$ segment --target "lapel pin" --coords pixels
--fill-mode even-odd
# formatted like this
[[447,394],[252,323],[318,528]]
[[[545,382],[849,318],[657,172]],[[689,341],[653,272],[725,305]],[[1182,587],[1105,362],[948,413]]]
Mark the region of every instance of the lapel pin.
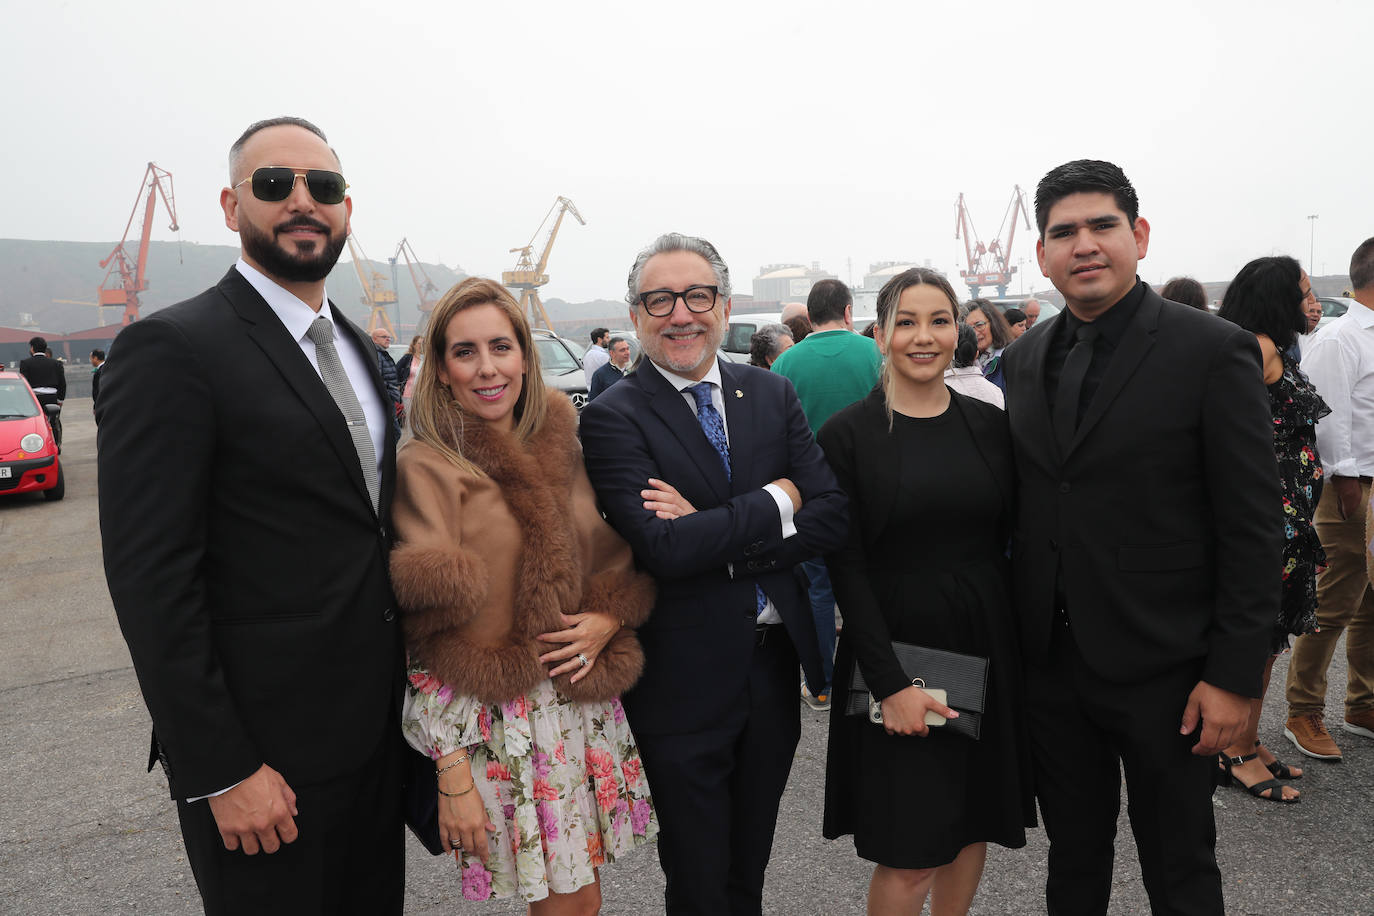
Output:
[[743,394],[742,390],[736,389],[734,393],[737,398],[742,398]]

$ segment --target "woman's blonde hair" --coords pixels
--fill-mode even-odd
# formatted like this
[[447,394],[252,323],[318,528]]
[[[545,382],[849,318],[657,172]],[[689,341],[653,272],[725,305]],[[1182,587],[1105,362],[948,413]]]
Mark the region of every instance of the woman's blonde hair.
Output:
[[463,411],[438,375],[447,358],[447,327],[455,314],[484,304],[496,306],[511,323],[524,363],[521,392],[514,407],[514,435],[522,441],[527,441],[538,431],[546,415],[548,397],[528,320],[510,293],[496,281],[470,276],[452,287],[433,308],[425,335],[425,358],[421,365],[409,414],[410,424],[414,437],[436,449],[455,465],[469,473],[485,475],[459,451],[465,422],[482,422]]
[[902,294],[909,288],[921,285],[930,285],[939,289],[949,300],[952,318],[957,318],[959,311],[958,299],[947,278],[939,272],[929,268],[915,267],[902,272],[888,280],[880,290],[877,299],[875,337],[883,342],[883,352],[888,355],[883,361],[880,377],[880,381],[890,428],[893,421],[893,413],[891,403],[893,380],[892,360],[890,356],[893,338],[895,334],[898,305]]

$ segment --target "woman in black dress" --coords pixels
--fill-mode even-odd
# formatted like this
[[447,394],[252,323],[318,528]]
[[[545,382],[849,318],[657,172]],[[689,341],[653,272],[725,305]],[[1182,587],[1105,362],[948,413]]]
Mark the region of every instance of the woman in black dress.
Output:
[[1258,739],[1258,723],[1275,656],[1289,648],[1289,637],[1316,630],[1316,573],[1327,561],[1312,520],[1323,485],[1323,468],[1316,450],[1315,423],[1331,412],[1289,352],[1298,335],[1307,330],[1306,306],[1313,298],[1310,280],[1295,259],[1283,255],[1258,258],[1241,269],[1225,292],[1219,315],[1256,334],[1263,357],[1263,378],[1268,387],[1272,410],[1275,448],[1283,495],[1284,539],[1281,610],[1272,632],[1272,654],[1265,667],[1261,697],[1252,701],[1250,720],[1246,730],[1220,756],[1220,765],[1236,783],[1256,797],[1279,802],[1297,802],[1301,793],[1277,780],[1301,778],[1302,770],[1279,761]]
[[[1013,471],[1009,433],[1004,412],[947,389],[942,376],[955,351],[958,304],[949,282],[933,270],[914,268],[891,279],[879,293],[876,338],[885,357],[881,388],[830,418],[817,437],[850,501],[851,533],[846,548],[827,559],[845,624],[838,649],[829,741],[823,835],[830,839],[852,833],[858,855],[876,863],[869,890],[869,912],[918,912],[929,893],[934,914],[967,912],[981,876],[988,840],[1014,849],[1025,844],[1025,825],[1035,822],[1017,700],[1020,666],[1009,604],[1006,554]],[[923,724],[927,710],[949,719],[956,715],[905,675],[892,648],[893,640],[990,659],[981,735],[978,741]],[[882,707],[883,725],[844,712],[855,664]]]

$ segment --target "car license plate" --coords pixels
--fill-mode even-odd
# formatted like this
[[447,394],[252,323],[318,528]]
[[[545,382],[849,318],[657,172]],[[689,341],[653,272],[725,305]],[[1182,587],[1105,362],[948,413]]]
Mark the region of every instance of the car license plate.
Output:
[[12,468],[8,467],[0,467],[0,478],[12,478]]

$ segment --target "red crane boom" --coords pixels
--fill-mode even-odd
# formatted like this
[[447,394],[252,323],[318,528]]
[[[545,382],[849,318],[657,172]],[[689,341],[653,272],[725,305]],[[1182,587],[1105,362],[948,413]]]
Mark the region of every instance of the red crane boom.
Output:
[[[1030,229],[1028,210],[1022,190],[1016,184],[996,238],[986,246],[979,240],[964,201],[964,194],[960,193],[956,203],[956,239],[963,238],[968,269],[959,272],[970,290],[971,298],[978,298],[981,286],[996,287],[999,298],[1006,296],[1006,290],[1017,268],[1011,264],[1011,255],[1018,215],[1025,224],[1026,230]],[[1005,231],[1005,241],[1001,240]]]
[[[160,196],[171,218],[170,230],[179,231],[176,214],[171,173],[149,162],[122,238],[111,254],[100,262],[101,268],[108,268],[98,290],[97,304],[101,307],[123,307],[123,326],[139,319],[139,294],[148,288],[146,269],[153,216],[157,199]],[[144,203],[144,213],[137,256],[131,258],[126,246],[133,222],[138,213],[140,203]],[[117,285],[111,284],[117,272]]]

